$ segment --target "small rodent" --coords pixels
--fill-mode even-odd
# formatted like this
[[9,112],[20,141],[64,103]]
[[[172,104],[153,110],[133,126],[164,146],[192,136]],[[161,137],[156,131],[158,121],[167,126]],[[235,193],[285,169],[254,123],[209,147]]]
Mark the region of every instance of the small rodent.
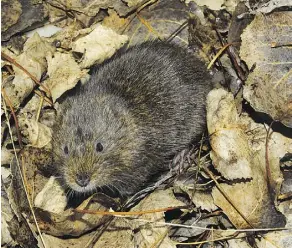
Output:
[[151,41],[134,46],[124,51],[119,51],[110,59],[99,65],[91,77],[90,81],[82,87],[75,96],[66,99],[62,112],[56,123],[53,132],[53,160],[60,170],[61,175],[67,187],[75,191],[87,193],[103,188],[107,188],[124,196],[135,193],[158,172],[169,168],[169,164],[175,154],[188,147],[191,142],[199,138],[205,127],[205,98],[211,87],[211,80],[203,62],[196,58],[185,49],[172,44],[156,41]]

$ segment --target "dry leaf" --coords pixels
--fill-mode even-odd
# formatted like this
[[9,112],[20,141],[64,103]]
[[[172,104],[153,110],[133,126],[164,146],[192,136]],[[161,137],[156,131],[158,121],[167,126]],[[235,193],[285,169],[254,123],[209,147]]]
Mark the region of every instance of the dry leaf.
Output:
[[144,4],[142,3],[146,1],[142,0],[124,0],[127,4],[129,7],[137,7],[141,5],[142,4]]
[[219,208],[214,204],[214,201],[210,193],[205,193],[197,191],[193,195],[192,190],[188,190],[188,192],[187,192],[190,197],[192,201],[195,205],[198,208],[202,208],[200,209],[205,210],[210,212],[214,211]]
[[23,134],[28,140],[30,145],[37,148],[41,148],[47,145],[51,140],[52,136],[51,129],[46,126],[45,125],[34,120],[21,117],[20,119],[19,117],[19,125],[21,128]]
[[130,22],[129,18],[124,18],[119,16],[115,10],[109,9],[108,12],[108,16],[105,17],[102,22],[102,25],[106,27],[110,28],[119,34],[123,33],[122,32],[129,23]]
[[[131,11],[134,9],[128,7],[124,1],[116,0],[102,0],[104,1],[96,0],[88,0],[84,1],[76,0],[48,0],[47,2],[52,6],[67,12],[70,10],[74,14],[75,18],[81,22],[87,27],[106,16],[105,14],[102,14],[102,10],[110,8],[114,8],[119,14],[123,16],[127,15]],[[55,19],[62,13],[54,11],[51,20]],[[100,19],[99,17],[100,14]]]
[[22,247],[36,247],[36,241],[32,232],[23,216],[20,215],[18,219],[11,205],[10,199],[8,199],[8,195],[2,184],[1,195],[1,209],[2,213],[1,220],[1,244],[2,248],[6,243],[6,246],[11,247],[15,247],[19,245]]
[[195,2],[197,5],[202,6],[206,6],[210,9],[215,10],[219,10],[223,8],[223,5],[225,1],[223,0],[215,0],[217,1],[211,0],[186,0],[187,5],[190,2]]
[[79,80],[83,80],[88,77],[87,70],[81,70],[79,66],[75,61],[71,54],[67,54],[56,52],[53,57],[47,57],[48,63],[48,71],[49,79],[45,81],[45,85],[51,90],[52,97],[55,102],[62,94],[68,90],[73,88],[77,84]]
[[[69,248],[67,247],[73,248],[77,248],[84,247],[85,245],[90,239],[93,236],[94,232],[80,236],[82,237],[75,238],[71,238],[67,237],[68,238],[64,239],[57,237],[52,236],[44,233],[42,234],[46,244],[46,248]],[[40,248],[44,248],[40,239],[38,239],[38,244]]]
[[[133,223],[140,231],[134,235],[136,246],[141,247],[150,247],[156,244],[160,244],[159,247],[167,248],[176,247],[172,242],[168,236],[168,226],[158,225],[154,223],[147,223],[147,220],[157,222],[164,222],[164,212],[158,212],[151,214],[145,214],[141,215],[140,219],[146,220],[146,222],[139,222]],[[184,203],[176,199],[171,189],[160,191],[156,191],[151,194],[147,197],[142,200],[138,205],[131,209],[131,211],[139,211],[155,209],[171,207],[183,206]]]
[[5,31],[13,25],[16,24],[20,16],[22,11],[20,2],[17,0],[2,0],[1,3],[1,7],[2,11],[1,20],[2,25],[1,32],[3,32]]
[[64,211],[67,204],[67,199],[65,193],[64,188],[62,188],[60,184],[57,182],[55,177],[51,177],[47,183],[42,190],[35,198],[34,203],[35,206],[40,208],[49,212],[58,213],[60,214]]
[[[16,62],[26,69],[29,72],[39,80],[41,76],[46,70],[47,64],[46,60],[46,56],[53,53],[55,49],[44,39],[40,37],[36,32],[32,37],[27,40],[24,46],[24,52],[15,58]],[[32,79],[21,69],[13,65],[13,68],[15,72],[14,80],[10,83],[5,85],[5,91],[7,94],[14,107],[18,107],[23,101],[32,91],[35,85]]]
[[208,131],[211,136],[210,142],[212,147],[212,150],[210,155],[216,169],[225,177],[229,179],[248,178],[252,177],[251,167],[253,166],[252,162],[251,153],[246,135],[239,122],[239,118],[233,96],[229,93],[222,89],[218,89],[210,92],[207,98],[207,119]]
[[[208,97],[208,127],[209,131],[216,130],[215,127],[225,127],[226,131],[223,136],[217,131],[218,135],[211,139],[212,149],[216,148],[216,152],[212,151],[211,155],[215,167],[218,168],[218,156],[220,158],[232,151],[237,151],[229,158],[244,158],[246,155],[246,148],[249,149],[248,165],[251,172],[251,179],[246,182],[237,183],[230,185],[221,183],[220,186],[228,197],[232,202],[235,208],[227,200],[217,188],[213,189],[212,195],[216,204],[220,207],[236,227],[243,227],[250,228],[250,222],[253,227],[279,227],[285,225],[285,218],[276,210],[273,197],[268,189],[266,174],[266,160],[267,156],[271,175],[270,183],[273,190],[276,194],[279,193],[281,183],[283,179],[280,170],[279,161],[285,154],[292,151],[292,141],[279,133],[273,132],[269,140],[268,147],[268,156],[266,153],[266,139],[262,136],[267,133],[265,127],[261,124],[254,123],[254,121],[244,114],[239,118],[237,115],[233,98],[230,94],[221,89],[211,91]],[[219,171],[225,175],[237,175],[240,179],[240,175],[245,173],[240,167],[243,163],[238,159],[233,160],[227,159],[221,166]],[[232,147],[227,145],[230,140],[225,138],[230,136],[227,131],[230,124],[235,126],[229,131],[234,132],[238,129],[242,135],[242,139],[236,139]],[[239,167],[237,172],[229,172],[234,170],[230,163],[234,164],[238,163]],[[221,139],[221,146],[214,146],[214,139]],[[248,221],[248,224],[244,218],[234,208],[239,210]],[[213,123],[216,119],[218,123]],[[228,117],[222,116],[226,114]],[[213,113],[213,118],[210,117]]]
[[198,178],[196,178],[196,172],[192,172],[191,170],[187,171],[189,172],[183,173],[175,180],[174,185],[175,192],[177,192],[177,189],[181,194],[181,191],[187,194],[193,203],[195,204],[196,208],[200,208],[200,209],[209,211],[210,212],[214,211],[218,208],[214,203],[213,199],[209,191],[206,190],[202,187],[198,184]]
[[[178,29],[187,21],[188,17],[188,9],[185,4],[180,1],[174,0],[168,0],[166,1],[158,1],[154,4],[141,10],[137,15],[130,23],[125,31],[125,32],[130,38],[129,46],[140,43],[143,41],[155,39],[166,39]],[[188,38],[187,28],[183,28],[181,32],[174,37],[173,41],[178,43],[186,47]]]
[[256,244],[258,248],[272,248],[276,247],[283,248],[290,248],[292,243],[292,239],[291,230],[285,230],[283,231],[277,231],[268,233],[264,235],[264,238],[256,240]]
[[112,30],[99,24],[93,29],[91,33],[84,37],[80,38],[73,43],[72,46],[73,51],[76,52],[83,53],[83,56],[79,66],[82,68],[88,68],[94,64],[103,62],[105,59],[109,58],[121,47],[127,42],[128,38],[126,35],[119,35]]
[[116,218],[112,224],[107,229],[103,234],[96,244],[95,243],[94,248],[104,247],[105,248],[133,248],[135,247],[133,237],[133,233],[131,229],[131,224],[130,226],[131,221],[123,220],[125,219]]
[[292,50],[288,47],[291,46],[292,28],[292,12],[276,12],[266,16],[258,14],[252,22],[244,31],[242,35],[242,43],[240,51],[240,55],[250,68],[255,64],[256,66],[253,72],[249,75],[244,87],[244,96],[257,111],[263,112],[269,114],[274,119],[280,121],[287,126],[292,127],[292,64],[291,66]]
[[249,248],[251,247],[246,240],[242,239],[230,239],[226,242],[228,242],[230,248],[231,247]]

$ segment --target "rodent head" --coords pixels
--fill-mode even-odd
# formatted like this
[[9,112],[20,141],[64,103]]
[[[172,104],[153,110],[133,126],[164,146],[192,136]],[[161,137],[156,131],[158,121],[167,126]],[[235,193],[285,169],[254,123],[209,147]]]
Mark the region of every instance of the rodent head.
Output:
[[89,98],[85,107],[80,100],[80,105],[75,103],[69,102],[65,106],[63,111],[55,126],[53,136],[53,156],[54,162],[60,170],[63,180],[67,187],[81,193],[91,192],[106,187],[111,190],[123,194],[130,194],[131,189],[135,188],[135,168],[133,168],[133,161],[139,147],[137,136],[138,130],[126,107],[121,101],[117,101],[114,96],[100,97],[91,103]]

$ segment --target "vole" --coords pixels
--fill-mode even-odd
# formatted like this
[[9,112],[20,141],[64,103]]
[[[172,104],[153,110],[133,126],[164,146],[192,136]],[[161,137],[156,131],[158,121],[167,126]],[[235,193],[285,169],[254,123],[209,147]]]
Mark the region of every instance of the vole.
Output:
[[67,187],[75,191],[87,193],[106,188],[125,196],[133,194],[150,181],[151,177],[169,168],[169,164],[175,154],[186,148],[201,135],[205,127],[205,98],[211,87],[211,80],[203,62],[183,48],[176,45],[158,41],[150,41],[132,47],[124,51],[117,52],[114,56],[97,67],[90,80],[79,90],[77,94],[67,99],[53,129],[53,159],[58,168]]

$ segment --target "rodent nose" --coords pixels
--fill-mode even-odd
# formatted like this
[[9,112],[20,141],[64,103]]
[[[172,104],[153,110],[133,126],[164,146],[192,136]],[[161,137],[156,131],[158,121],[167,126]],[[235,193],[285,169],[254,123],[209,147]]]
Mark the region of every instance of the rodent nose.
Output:
[[76,178],[76,182],[79,186],[84,187],[85,187],[89,184],[90,180],[89,176],[87,174],[83,174],[84,173],[80,174],[77,174]]

